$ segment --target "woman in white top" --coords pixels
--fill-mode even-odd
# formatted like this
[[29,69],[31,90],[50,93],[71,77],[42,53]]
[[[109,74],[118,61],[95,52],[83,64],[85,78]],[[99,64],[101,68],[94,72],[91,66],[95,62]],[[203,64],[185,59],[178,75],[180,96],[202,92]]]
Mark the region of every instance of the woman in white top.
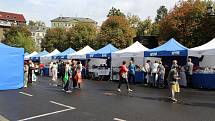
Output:
[[56,84],[57,80],[57,64],[54,62],[51,68],[52,74],[52,82],[53,86],[57,86],[57,82]]

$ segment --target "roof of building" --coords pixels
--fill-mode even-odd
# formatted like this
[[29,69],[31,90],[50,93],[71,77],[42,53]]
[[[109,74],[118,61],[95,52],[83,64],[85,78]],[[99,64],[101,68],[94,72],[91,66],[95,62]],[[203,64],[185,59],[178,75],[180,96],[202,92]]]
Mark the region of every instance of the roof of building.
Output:
[[11,21],[24,22],[25,24],[26,21],[23,15],[24,14],[20,14],[14,13],[4,12],[0,11],[0,20],[6,20]]
[[82,22],[93,23],[97,23],[97,22],[89,18],[73,17],[60,17],[56,18],[50,21],[53,22],[66,22],[73,21]]

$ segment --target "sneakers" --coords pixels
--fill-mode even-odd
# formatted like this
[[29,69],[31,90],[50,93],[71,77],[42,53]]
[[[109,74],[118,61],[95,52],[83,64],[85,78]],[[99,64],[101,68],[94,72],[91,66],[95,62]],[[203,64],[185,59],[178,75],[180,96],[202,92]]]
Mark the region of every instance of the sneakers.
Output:
[[121,89],[117,89],[117,92],[121,92]]
[[67,93],[71,93],[73,91],[69,90],[67,91],[65,92]]
[[128,92],[132,92],[134,90],[128,89]]

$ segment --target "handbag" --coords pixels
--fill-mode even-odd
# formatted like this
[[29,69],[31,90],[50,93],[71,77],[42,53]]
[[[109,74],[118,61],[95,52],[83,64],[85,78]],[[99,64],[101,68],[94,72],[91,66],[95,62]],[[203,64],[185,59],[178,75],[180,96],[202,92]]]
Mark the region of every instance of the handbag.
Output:
[[126,79],[127,77],[127,73],[122,73],[122,76],[121,74],[122,78]]
[[177,82],[172,86],[174,87],[172,87],[174,92],[180,92],[180,87],[178,82]]

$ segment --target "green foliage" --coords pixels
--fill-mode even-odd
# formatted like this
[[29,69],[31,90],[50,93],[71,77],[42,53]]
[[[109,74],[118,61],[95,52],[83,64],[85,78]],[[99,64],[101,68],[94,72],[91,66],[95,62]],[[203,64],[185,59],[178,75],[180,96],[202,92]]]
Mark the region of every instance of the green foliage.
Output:
[[87,45],[88,45],[94,48],[98,48],[96,47],[98,46],[96,40],[95,42],[96,38],[96,27],[94,25],[86,23],[79,23],[77,24],[67,32],[68,41],[68,45],[71,45],[71,47],[77,50],[81,49],[82,48]]
[[166,17],[168,10],[165,6],[160,6],[160,7],[157,11],[157,15],[155,19],[156,24],[157,23],[161,20]]
[[67,46],[66,40],[67,40],[66,32],[65,29],[59,28],[51,28],[53,29],[48,29],[45,37],[42,41],[41,46],[42,48],[46,48],[46,50],[51,51],[55,50],[53,49],[59,49],[57,50],[62,51],[68,48],[64,47]]
[[143,21],[141,21],[138,23],[137,30],[137,36],[150,35],[152,34],[152,20],[149,18]]
[[128,21],[125,17],[121,16],[111,16],[104,22],[103,23],[101,27],[101,30],[98,36],[98,41],[100,46],[103,46],[108,44],[111,43],[118,48],[124,48],[130,45],[133,41],[133,37],[135,36],[134,31],[130,26]]
[[109,12],[107,16],[107,17],[114,16],[121,16],[125,17],[125,14],[120,11],[120,9],[115,9],[117,8],[112,7]]
[[82,48],[87,45],[92,46],[90,47],[96,48],[97,46],[97,44],[95,40],[96,38],[96,28],[92,24],[82,23],[77,23],[75,26],[66,31],[65,29],[61,28],[53,28],[48,30],[46,35],[42,42],[42,48],[46,48],[49,51],[53,51],[54,49],[58,49],[59,51],[63,51],[70,47],[76,50],[78,50]]
[[[159,22],[160,30],[160,34],[161,40],[167,40],[173,37],[174,38],[178,41],[184,45],[188,47],[192,47],[197,46],[209,41],[214,37],[215,37],[214,31],[214,27],[215,19],[207,15],[207,2],[199,0],[190,0],[186,1],[182,1],[178,3],[170,13],[163,19]],[[207,33],[204,32],[207,31]]]
[[28,28],[24,26],[24,27],[19,26],[21,27],[12,26],[10,29],[5,30],[4,34],[5,38],[2,42],[10,46],[19,47],[20,47],[24,48],[26,52],[32,52],[38,49],[35,47],[35,43],[33,41],[31,37],[31,33],[28,29]]

